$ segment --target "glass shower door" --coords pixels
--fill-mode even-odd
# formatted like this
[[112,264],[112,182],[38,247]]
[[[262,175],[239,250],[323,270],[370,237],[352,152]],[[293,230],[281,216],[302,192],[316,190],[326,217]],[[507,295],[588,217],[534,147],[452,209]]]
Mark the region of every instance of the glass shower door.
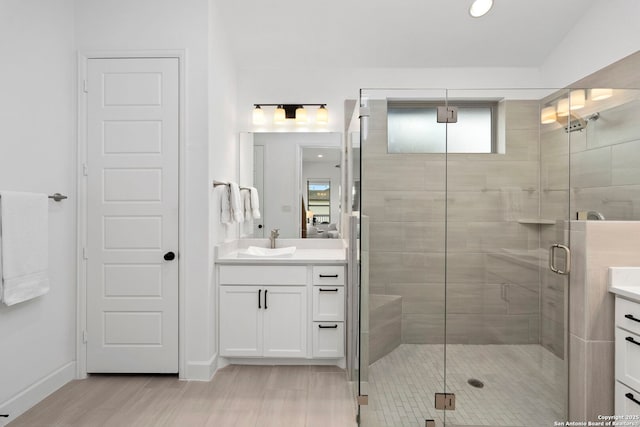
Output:
[[444,391],[445,287],[446,157],[446,127],[437,123],[437,107],[446,104],[446,92],[442,90],[362,90],[360,100],[361,169],[360,236],[360,285],[359,366],[360,425],[380,427],[425,426],[425,421],[444,423],[444,411],[434,408],[434,393]]
[[[566,421],[567,385],[567,319],[568,267],[564,249],[569,247],[569,187],[570,135],[562,118],[541,125],[541,114],[549,104],[569,102],[566,91],[514,90],[448,90],[448,107],[458,111],[457,119],[447,124],[447,173],[445,305],[446,316],[445,377],[446,409],[444,420],[446,426],[553,426],[554,421]],[[556,272],[549,270],[549,249],[555,247],[551,260]]]

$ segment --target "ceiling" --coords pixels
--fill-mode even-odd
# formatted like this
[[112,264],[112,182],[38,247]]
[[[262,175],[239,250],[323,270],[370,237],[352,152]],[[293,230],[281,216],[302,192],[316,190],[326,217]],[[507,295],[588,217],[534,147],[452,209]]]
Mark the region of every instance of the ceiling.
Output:
[[[335,165],[339,165],[341,162],[341,149],[338,147],[304,147],[302,155],[303,162],[316,162],[329,163]],[[323,157],[318,157],[320,155]]]
[[471,0],[258,0],[215,0],[230,35],[230,40],[239,68],[326,67],[386,67],[403,68],[426,67],[538,67],[596,0],[495,0],[493,9],[482,18],[471,18],[467,11]]

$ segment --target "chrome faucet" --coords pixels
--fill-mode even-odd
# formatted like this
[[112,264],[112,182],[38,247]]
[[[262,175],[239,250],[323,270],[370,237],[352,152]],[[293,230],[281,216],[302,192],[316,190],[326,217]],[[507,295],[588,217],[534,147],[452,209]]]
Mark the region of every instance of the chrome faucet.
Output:
[[272,229],[270,235],[269,239],[270,241],[270,248],[274,249],[276,246],[276,240],[279,236],[279,229],[275,228],[277,229]]

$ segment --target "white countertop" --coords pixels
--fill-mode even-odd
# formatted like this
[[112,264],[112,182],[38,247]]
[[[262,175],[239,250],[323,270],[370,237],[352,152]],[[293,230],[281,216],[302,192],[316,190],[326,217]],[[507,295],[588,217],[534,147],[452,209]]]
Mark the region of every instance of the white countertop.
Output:
[[618,295],[635,301],[640,303],[640,267],[609,267],[609,291]]
[[269,243],[269,239],[240,239],[217,246],[215,252],[215,261],[219,264],[307,264],[345,264],[347,261],[347,251],[346,242],[341,239],[279,239],[275,242],[277,247],[283,247],[296,246],[295,252],[290,257],[254,257],[250,258],[238,257],[238,252],[245,250],[250,246],[268,247]]

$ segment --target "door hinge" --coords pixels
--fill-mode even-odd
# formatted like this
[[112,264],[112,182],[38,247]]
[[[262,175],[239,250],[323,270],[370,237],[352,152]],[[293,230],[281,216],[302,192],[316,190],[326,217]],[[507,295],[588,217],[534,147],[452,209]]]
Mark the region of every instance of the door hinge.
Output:
[[83,259],[87,260],[88,258],[87,250],[86,247],[83,247],[82,251]]
[[85,78],[83,81],[82,89],[84,93],[88,93],[88,86],[87,81]]
[[451,393],[435,393],[435,408],[439,410],[455,410],[455,394]]
[[82,166],[83,177],[84,176],[88,176],[88,166],[85,162]]
[[86,330],[83,330],[82,335],[82,337],[83,343],[87,343],[88,341],[88,335]]

